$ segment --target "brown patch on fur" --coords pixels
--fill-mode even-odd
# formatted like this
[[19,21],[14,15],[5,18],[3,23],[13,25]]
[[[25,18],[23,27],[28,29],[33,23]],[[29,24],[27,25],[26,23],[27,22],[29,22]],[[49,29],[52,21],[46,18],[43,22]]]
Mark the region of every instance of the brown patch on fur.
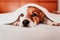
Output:
[[[34,23],[39,24],[40,22],[41,21],[42,21],[43,16],[44,18],[44,13],[42,11],[35,7],[29,6],[28,9],[28,16],[27,14],[28,18],[30,18]],[[34,17],[30,16],[34,13],[31,12],[35,12],[37,16]]]

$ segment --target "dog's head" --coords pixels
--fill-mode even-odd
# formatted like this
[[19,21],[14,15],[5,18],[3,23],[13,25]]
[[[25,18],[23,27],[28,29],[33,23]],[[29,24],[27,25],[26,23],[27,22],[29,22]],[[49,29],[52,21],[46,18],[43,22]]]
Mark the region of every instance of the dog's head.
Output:
[[37,25],[41,22],[43,17],[44,17],[44,13],[42,11],[35,7],[31,6],[29,6],[27,12],[28,13],[21,13],[20,16],[20,26],[27,27],[33,27]]

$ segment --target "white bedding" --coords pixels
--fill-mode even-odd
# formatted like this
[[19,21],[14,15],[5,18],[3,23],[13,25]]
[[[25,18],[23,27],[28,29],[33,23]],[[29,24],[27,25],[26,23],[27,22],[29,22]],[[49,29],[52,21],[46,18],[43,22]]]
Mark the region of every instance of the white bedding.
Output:
[[60,40],[60,27],[56,27],[42,24],[38,25],[37,27],[29,28],[19,27],[7,25],[0,25],[0,40]]

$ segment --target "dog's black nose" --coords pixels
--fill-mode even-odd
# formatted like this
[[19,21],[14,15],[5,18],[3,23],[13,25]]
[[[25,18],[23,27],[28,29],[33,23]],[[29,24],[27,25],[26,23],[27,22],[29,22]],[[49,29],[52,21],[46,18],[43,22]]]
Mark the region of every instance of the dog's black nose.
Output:
[[23,20],[23,22],[22,22],[24,26],[24,27],[28,26],[29,22],[28,20]]

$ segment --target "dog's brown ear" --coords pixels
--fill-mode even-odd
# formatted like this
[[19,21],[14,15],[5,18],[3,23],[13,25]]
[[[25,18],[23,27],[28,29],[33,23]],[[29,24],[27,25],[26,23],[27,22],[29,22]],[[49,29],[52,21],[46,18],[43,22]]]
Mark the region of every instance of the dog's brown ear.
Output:
[[19,21],[20,23],[20,16],[22,15],[19,15],[16,21]]
[[40,18],[43,18],[45,15],[41,10],[39,13]]

